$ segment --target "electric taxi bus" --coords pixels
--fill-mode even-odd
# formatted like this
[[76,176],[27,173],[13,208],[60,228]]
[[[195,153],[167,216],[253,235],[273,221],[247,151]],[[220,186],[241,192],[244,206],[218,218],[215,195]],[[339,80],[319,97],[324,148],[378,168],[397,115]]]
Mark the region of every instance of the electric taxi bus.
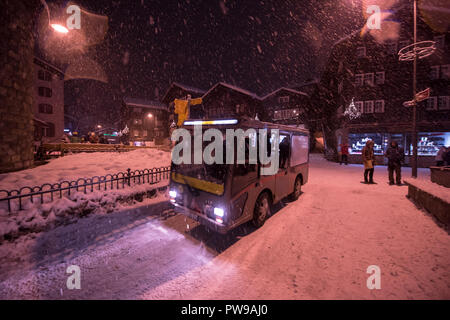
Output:
[[[229,129],[245,131],[252,128],[256,136],[260,136],[261,129],[267,133],[267,153],[278,152],[277,165],[278,170],[268,175],[261,174],[261,169],[269,165],[262,163],[259,154],[255,162],[249,161],[250,147],[258,141],[254,134],[248,134],[243,145],[234,144],[234,163],[213,164],[199,163],[184,163],[176,164],[172,160],[169,193],[170,202],[174,205],[176,212],[185,215],[215,231],[224,234],[230,230],[251,220],[256,227],[261,227],[270,215],[271,206],[289,195],[294,201],[300,196],[302,187],[308,180],[309,158],[309,130],[284,125],[280,125],[249,119],[226,119],[224,120],[189,120],[184,122],[182,128],[193,134],[195,126],[201,125],[201,129],[203,133],[210,129],[218,129],[225,137]],[[245,162],[236,161],[236,155],[239,148],[245,149]],[[274,139],[279,139],[278,144],[274,145]],[[193,154],[194,147],[187,149]],[[227,138],[222,141],[224,146]],[[277,132],[276,136],[271,133]]]

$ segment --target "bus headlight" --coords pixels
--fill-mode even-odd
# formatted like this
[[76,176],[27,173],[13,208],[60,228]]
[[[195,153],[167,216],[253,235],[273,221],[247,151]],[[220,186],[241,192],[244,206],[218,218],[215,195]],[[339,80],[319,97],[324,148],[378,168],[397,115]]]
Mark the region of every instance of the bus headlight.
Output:
[[169,196],[172,198],[176,198],[177,196],[177,192],[174,190],[170,190],[169,192]]
[[224,217],[224,210],[221,208],[219,208],[215,207],[214,210],[214,215],[220,217]]
[[170,190],[169,193],[170,200],[171,202],[175,202],[176,196],[177,198],[177,191],[173,190]]

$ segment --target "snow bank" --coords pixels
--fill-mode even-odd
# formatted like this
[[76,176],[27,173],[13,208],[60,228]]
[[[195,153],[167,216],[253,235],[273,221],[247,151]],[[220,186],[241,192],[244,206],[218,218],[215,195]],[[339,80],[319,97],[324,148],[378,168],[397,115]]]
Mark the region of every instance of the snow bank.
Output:
[[69,181],[81,178],[90,178],[96,176],[103,176],[107,174],[114,174],[120,172],[126,172],[127,169],[136,170],[148,169],[169,166],[171,161],[171,154],[157,149],[141,149],[122,153],[115,152],[81,153],[69,155],[51,160],[48,164],[30,169],[4,174],[0,174],[0,190],[10,190],[19,189],[25,186],[38,186],[47,183],[55,183],[67,180]]
[[28,203],[28,209],[16,213],[6,214],[4,213],[0,215],[0,243],[5,240],[13,240],[24,234],[42,232],[63,224],[75,223],[80,218],[92,214],[107,214],[122,209],[128,205],[143,201],[144,198],[154,198],[161,195],[167,198],[165,187],[168,185],[168,179],[155,184],[144,184],[118,190],[96,191],[85,194],[81,192],[77,192],[68,197],[64,197],[53,202],[35,205]]
[[[57,225],[73,222],[81,217],[92,213],[103,214],[118,210],[124,205],[135,200],[141,201],[146,197],[154,197],[157,193],[156,189],[165,187],[168,183],[168,179],[155,184],[132,185],[123,189],[107,190],[95,190],[86,194],[82,192],[72,192],[70,196],[66,194],[63,198],[50,202],[47,194],[42,205],[37,197],[34,197],[35,201],[33,204],[28,198],[23,200],[23,211],[16,211],[18,204],[16,200],[11,202],[12,207],[15,212],[9,213],[7,209],[7,201],[0,203],[0,242],[5,239],[13,239],[30,232],[38,232],[50,229]],[[52,160],[49,164],[22,171],[4,174],[0,175],[0,190],[17,190],[25,186],[37,186],[47,183],[56,183],[117,173],[124,172],[129,168],[133,170],[151,169],[170,165],[170,153],[154,149],[143,149],[122,153],[83,153],[71,155]]]

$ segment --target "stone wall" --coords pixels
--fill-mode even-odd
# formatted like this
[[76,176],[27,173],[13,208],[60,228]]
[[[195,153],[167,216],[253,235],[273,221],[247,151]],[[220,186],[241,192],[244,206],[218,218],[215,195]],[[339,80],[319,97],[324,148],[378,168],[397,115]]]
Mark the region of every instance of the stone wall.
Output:
[[0,173],[27,168],[33,165],[33,115],[32,111],[33,95],[33,73],[34,39],[33,32],[36,13],[40,6],[39,1],[35,0],[20,1],[14,0],[3,0],[0,12],[0,38],[2,42],[0,49],[0,63],[1,67],[0,76]]

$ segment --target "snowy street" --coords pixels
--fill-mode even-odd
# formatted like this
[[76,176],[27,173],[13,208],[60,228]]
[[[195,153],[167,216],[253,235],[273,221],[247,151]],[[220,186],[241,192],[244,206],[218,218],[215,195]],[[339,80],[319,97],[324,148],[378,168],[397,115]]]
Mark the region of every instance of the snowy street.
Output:
[[[0,247],[0,299],[302,299],[450,299],[450,234],[428,214],[418,209],[406,198],[407,186],[389,186],[386,167],[375,167],[375,185],[362,184],[362,165],[341,165],[325,161],[320,155],[312,154],[309,181],[298,201],[285,203],[274,208],[274,213],[262,228],[256,230],[246,224],[225,237],[212,233],[183,216],[175,215],[163,195],[115,213],[90,216],[70,225],[59,227],[46,233],[24,236],[12,243],[5,242]],[[368,277],[367,268],[373,264],[381,268],[381,290],[368,290],[366,283]],[[68,290],[66,268],[71,265],[78,265],[81,271],[81,289]],[[418,178],[426,178],[428,170],[420,169]],[[410,178],[410,169],[403,167],[403,177]]]

